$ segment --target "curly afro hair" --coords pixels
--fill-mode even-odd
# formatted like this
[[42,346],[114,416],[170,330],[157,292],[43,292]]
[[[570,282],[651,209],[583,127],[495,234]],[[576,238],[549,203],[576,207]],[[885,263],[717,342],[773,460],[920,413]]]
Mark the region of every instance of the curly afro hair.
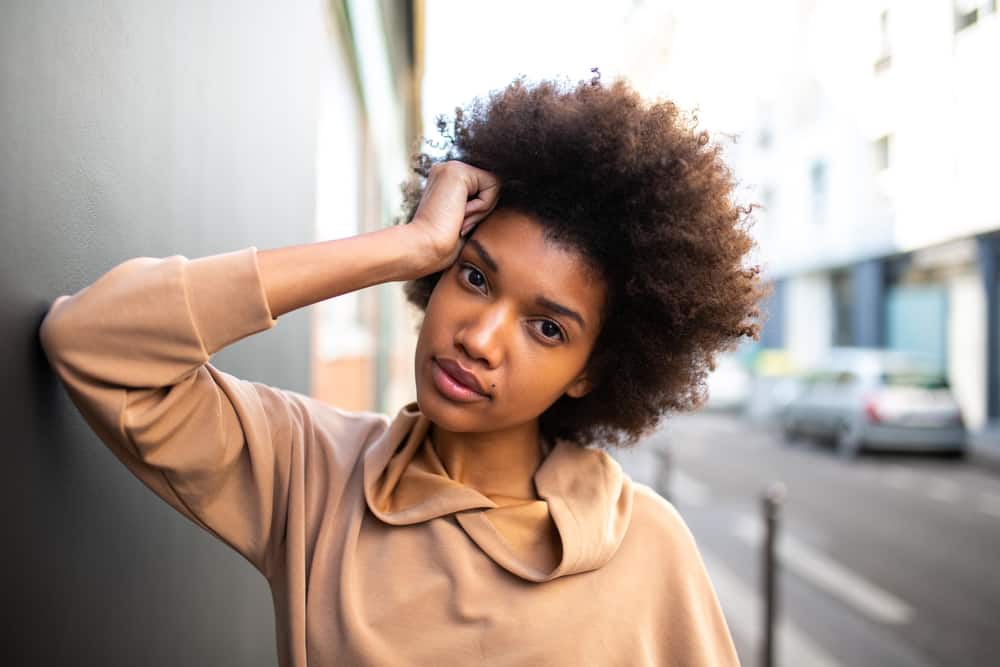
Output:
[[[648,103],[623,79],[604,85],[596,68],[594,78],[573,85],[552,80],[529,84],[522,78],[457,112],[450,123],[441,117],[436,125],[444,143],[427,142],[445,153],[435,158],[422,151],[414,157],[414,176],[404,187],[403,222],[412,220],[431,167],[438,161],[459,160],[497,174],[502,184],[498,206],[515,209],[542,224],[546,238],[578,251],[605,279],[608,289],[602,328],[588,363],[594,389],[583,398],[562,397],[539,417],[546,438],[563,438],[581,445],[628,446],[650,431],[665,414],[698,408],[707,396],[705,381],[719,351],[734,349],[742,337],[759,339],[761,299],[767,295],[756,266],[744,267],[744,258],[754,245],[748,233],[751,210],[733,202],[734,178],[705,131],[696,131],[697,118],[683,114],[671,101]],[[406,283],[407,299],[423,311],[441,272]]]

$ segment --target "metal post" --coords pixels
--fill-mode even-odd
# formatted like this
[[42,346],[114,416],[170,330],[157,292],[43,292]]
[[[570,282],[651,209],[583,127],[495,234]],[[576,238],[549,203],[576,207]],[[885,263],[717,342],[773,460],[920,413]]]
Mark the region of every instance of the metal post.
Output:
[[656,482],[656,489],[664,499],[673,503],[670,492],[671,484],[672,463],[671,450],[669,444],[653,449],[658,460]]
[[765,604],[762,661],[762,667],[775,667],[774,656],[775,651],[774,632],[777,615],[777,561],[775,552],[778,530],[779,514],[786,495],[786,488],[781,482],[774,482],[768,486],[762,496],[762,505],[766,529],[764,544],[763,573],[764,597]]

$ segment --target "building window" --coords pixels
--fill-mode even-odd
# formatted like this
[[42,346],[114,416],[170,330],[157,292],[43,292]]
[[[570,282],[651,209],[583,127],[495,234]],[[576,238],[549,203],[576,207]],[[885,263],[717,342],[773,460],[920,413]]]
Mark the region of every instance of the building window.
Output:
[[761,205],[766,214],[771,214],[775,200],[775,191],[773,187],[767,186],[762,189],[762,198]]
[[[773,187],[769,186],[765,186],[760,192],[761,195],[759,205],[762,215],[758,217],[758,223],[762,220],[766,225],[770,226],[771,221],[774,220],[774,215],[773,210],[775,198],[775,191]],[[758,231],[763,228],[758,227]]]
[[770,148],[773,140],[771,129],[767,126],[762,126],[759,130],[757,140],[759,148],[764,149]]
[[953,0],[954,32],[957,33],[970,27],[981,21],[986,14],[997,12],[997,0]]
[[825,161],[821,160],[817,160],[812,165],[810,169],[811,214],[813,223],[819,225],[825,222],[827,210],[828,188],[828,170]]
[[876,73],[880,73],[888,69],[891,64],[891,50],[890,33],[889,10],[883,10],[880,15],[880,41],[879,54],[874,64],[874,69]]
[[891,135],[887,134],[874,141],[875,165],[877,170],[882,171],[886,170],[890,167],[891,163],[890,143]]
[[834,346],[851,346],[857,344],[854,333],[854,294],[853,277],[849,269],[832,271],[831,278],[831,284],[833,292],[833,323],[832,341]]

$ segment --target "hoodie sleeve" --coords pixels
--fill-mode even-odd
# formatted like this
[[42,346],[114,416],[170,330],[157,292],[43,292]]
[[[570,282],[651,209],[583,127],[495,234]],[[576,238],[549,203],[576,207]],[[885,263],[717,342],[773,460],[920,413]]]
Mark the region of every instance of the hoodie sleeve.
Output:
[[[188,518],[222,539],[253,563],[266,577],[287,527],[291,485],[302,475],[304,451],[311,444],[304,432],[309,420],[305,397],[233,377],[207,363],[212,354],[235,341],[275,326],[260,278],[256,247],[192,260],[179,255],[158,259],[142,257],[125,261],[76,294],[57,298],[40,326],[40,338],[51,365],[86,421],[117,457],[151,489]],[[343,452],[342,468],[349,469],[349,453]]]

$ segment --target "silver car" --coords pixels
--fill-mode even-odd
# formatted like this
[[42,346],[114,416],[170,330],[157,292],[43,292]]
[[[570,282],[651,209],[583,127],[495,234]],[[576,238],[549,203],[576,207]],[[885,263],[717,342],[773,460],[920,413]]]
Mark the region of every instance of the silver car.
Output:
[[865,448],[951,452],[960,456],[966,452],[967,433],[960,409],[953,396],[944,374],[920,357],[905,353],[871,348],[835,348],[826,361],[804,377],[800,393],[788,403],[780,418],[782,431],[787,442],[803,436],[828,438],[834,442],[838,453],[851,458]]

